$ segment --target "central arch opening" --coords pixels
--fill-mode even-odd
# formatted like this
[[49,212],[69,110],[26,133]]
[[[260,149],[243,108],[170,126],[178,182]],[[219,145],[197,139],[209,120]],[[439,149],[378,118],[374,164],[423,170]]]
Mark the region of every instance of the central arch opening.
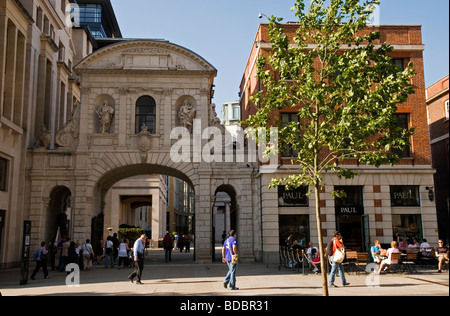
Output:
[[213,261],[221,261],[222,257],[221,253],[224,242],[229,236],[230,229],[237,230],[237,211],[238,209],[236,199],[236,192],[233,186],[229,185],[220,185],[215,192],[215,197],[212,211],[213,213],[212,220],[213,218],[212,233],[212,248],[213,252],[212,255]]
[[91,240],[94,244],[103,242],[107,237],[117,233],[120,242],[122,238],[128,238],[130,249],[133,245],[135,238],[133,232],[144,232],[148,238],[148,250],[163,250],[163,239],[167,232],[177,240],[174,246],[178,246],[174,251],[179,250],[192,254],[189,260],[193,261],[195,257],[194,239],[195,233],[195,194],[193,182],[183,173],[175,169],[159,165],[145,164],[139,164],[114,169],[105,174],[97,183],[95,194],[96,214],[93,221]]

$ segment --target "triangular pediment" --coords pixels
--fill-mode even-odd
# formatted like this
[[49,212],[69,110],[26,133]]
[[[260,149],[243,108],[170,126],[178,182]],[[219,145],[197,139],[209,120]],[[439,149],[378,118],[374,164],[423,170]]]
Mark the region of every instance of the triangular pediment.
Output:
[[125,40],[122,42],[116,43],[103,48],[91,54],[81,61],[75,68],[77,72],[101,70],[128,70],[179,71],[188,71],[217,72],[213,66],[200,56],[193,52],[185,48],[165,41],[145,40]]

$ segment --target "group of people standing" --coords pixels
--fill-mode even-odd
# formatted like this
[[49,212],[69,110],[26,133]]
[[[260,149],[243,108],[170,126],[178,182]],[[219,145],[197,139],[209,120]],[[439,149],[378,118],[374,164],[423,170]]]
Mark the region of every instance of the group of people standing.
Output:
[[165,236],[163,240],[163,247],[165,251],[165,262],[167,262],[171,261],[171,254],[173,249],[178,249],[182,253],[184,248],[185,249],[185,253],[190,252],[190,246],[193,239],[189,234],[183,234],[182,236],[178,236],[178,234],[174,233],[172,235],[167,231]]

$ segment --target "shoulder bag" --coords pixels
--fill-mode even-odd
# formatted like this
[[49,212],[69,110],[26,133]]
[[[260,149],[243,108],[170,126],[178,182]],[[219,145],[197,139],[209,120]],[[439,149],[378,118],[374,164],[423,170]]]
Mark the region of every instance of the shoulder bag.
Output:
[[345,258],[345,251],[344,247],[339,248],[337,247],[336,246],[336,250],[333,257],[333,261],[337,263],[342,263]]
[[229,239],[227,239],[227,247],[230,251],[232,261],[230,262],[233,264],[237,264],[238,262],[238,256],[237,254],[233,254],[233,251],[231,247],[230,246]]

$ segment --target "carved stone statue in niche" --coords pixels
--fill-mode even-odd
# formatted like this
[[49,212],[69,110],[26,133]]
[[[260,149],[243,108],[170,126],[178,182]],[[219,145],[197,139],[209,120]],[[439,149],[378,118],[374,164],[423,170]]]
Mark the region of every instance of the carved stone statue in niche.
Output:
[[38,139],[36,140],[35,145],[38,147],[42,147],[47,148],[51,141],[51,135],[50,131],[48,131],[45,125],[42,125],[41,128],[41,133]]
[[115,111],[114,110],[109,104],[107,100],[104,100],[103,105],[96,109],[95,111],[97,114],[99,118],[99,132],[102,134],[108,134],[111,124],[113,117]]
[[178,113],[178,118],[180,122],[181,126],[185,127],[190,131],[188,132],[192,132],[193,124],[196,114],[196,110],[192,104],[191,104],[186,100],[185,100]]
[[77,100],[74,105],[74,109],[71,118],[57,134],[55,140],[58,146],[63,147],[72,147],[76,145],[76,139],[78,138],[79,130],[79,122],[80,104]]

